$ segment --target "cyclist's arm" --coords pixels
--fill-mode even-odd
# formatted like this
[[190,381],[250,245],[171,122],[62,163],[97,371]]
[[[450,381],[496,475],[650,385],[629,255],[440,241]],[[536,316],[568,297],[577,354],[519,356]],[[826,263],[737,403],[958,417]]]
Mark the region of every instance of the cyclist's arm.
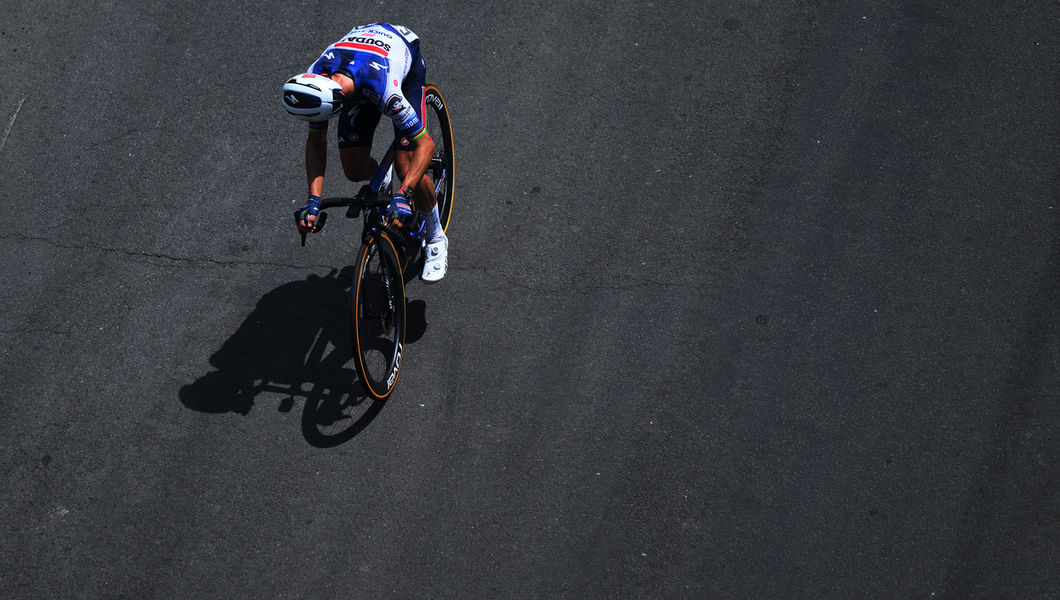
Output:
[[307,136],[305,152],[305,160],[308,194],[318,196],[322,194],[324,175],[326,170],[327,148],[326,128],[310,128]]
[[403,186],[415,190],[417,184],[426,171],[429,165],[435,149],[435,143],[428,132],[424,130],[421,136],[415,139],[417,143],[416,147],[413,152],[408,172],[402,182]]

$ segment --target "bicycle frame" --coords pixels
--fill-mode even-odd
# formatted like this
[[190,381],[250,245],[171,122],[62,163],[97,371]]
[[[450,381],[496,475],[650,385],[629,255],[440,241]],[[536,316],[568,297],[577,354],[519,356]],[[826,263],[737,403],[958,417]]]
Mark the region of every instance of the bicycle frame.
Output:
[[417,212],[407,222],[397,225],[382,212],[392,199],[393,161],[398,140],[394,140],[382,158],[374,175],[353,197],[335,197],[322,199],[319,219],[318,231],[322,231],[328,215],[323,209],[344,206],[348,207],[346,217],[351,219],[363,214],[364,226],[362,233],[362,242],[367,243],[370,237],[378,234],[384,229],[401,255],[403,271],[417,256],[424,243],[423,235],[424,221]]
[[390,185],[393,177],[393,163],[395,150],[396,140],[390,145],[380,162],[377,171],[368,184],[371,191],[378,193],[384,189],[388,194],[391,189]]

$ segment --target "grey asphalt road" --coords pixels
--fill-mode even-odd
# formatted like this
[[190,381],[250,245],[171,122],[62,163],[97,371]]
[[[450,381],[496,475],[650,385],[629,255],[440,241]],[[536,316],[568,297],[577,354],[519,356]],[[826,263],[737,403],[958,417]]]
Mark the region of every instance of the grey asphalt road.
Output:
[[[0,273],[0,590],[8,598],[1046,598],[1059,588],[1057,461],[1060,381],[1058,199],[1060,4],[963,2],[576,2],[558,3],[138,2],[134,1],[5,4],[0,32]],[[457,137],[457,180],[449,276],[437,286],[410,285],[411,336],[397,392],[385,405],[365,399],[351,365],[344,305],[360,225],[337,218],[302,249],[289,214],[304,195],[303,128],[280,109],[279,87],[349,28],[380,19],[408,25],[422,37],[429,75],[446,93]],[[352,193],[333,156],[328,193]]]

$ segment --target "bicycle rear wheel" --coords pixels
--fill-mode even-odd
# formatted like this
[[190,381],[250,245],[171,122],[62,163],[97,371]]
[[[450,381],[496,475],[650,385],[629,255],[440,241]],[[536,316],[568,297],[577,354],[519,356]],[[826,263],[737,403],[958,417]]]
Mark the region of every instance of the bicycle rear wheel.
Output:
[[455,188],[453,134],[448,109],[440,90],[435,85],[428,85],[425,89],[425,102],[428,110],[427,123],[428,132],[436,144],[435,151],[427,170],[427,174],[434,182],[437,197],[440,222],[443,230],[447,229],[451,216]]
[[355,366],[366,392],[375,399],[386,399],[395,387],[400,369],[405,335],[406,304],[400,263],[392,241],[385,234],[379,233],[368,237],[361,250],[352,291],[353,340],[355,353]]

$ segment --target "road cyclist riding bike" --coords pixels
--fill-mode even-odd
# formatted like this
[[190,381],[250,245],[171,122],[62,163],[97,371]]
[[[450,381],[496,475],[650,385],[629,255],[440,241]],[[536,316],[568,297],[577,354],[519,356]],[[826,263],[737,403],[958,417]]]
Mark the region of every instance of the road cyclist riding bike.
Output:
[[386,210],[391,218],[402,221],[412,216],[413,197],[418,211],[423,211],[426,244],[422,280],[434,283],[446,276],[448,241],[440,221],[434,184],[425,174],[435,149],[435,142],[427,131],[425,98],[426,68],[420,49],[420,39],[407,28],[385,22],[355,28],[325,50],[306,72],[289,79],[283,87],[283,103],[288,113],[309,123],[305,152],[308,199],[295,213],[296,226],[301,234],[318,231],[327,152],[327,131],[330,119],[337,118],[337,136],[340,160],[345,176],[352,181],[363,181],[372,177],[380,164],[370,155],[375,128],[384,113],[392,119],[397,142],[394,164],[400,184]]

